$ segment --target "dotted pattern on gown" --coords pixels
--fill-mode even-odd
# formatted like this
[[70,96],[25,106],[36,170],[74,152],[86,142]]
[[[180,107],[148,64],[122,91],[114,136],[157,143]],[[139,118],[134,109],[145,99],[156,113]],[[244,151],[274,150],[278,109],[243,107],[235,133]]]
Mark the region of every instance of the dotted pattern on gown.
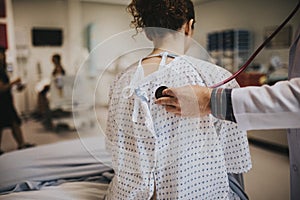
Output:
[[[251,168],[251,163],[246,133],[238,130],[235,124],[218,120],[211,116],[200,118],[191,118],[179,117],[167,112],[160,106],[154,104],[154,95],[156,88],[162,85],[170,87],[176,87],[190,84],[211,85],[222,80],[230,75],[227,71],[212,64],[186,56],[180,56],[161,69],[142,79],[133,89],[128,97],[124,99],[124,88],[130,84],[138,68],[131,68],[124,72],[116,80],[111,95],[108,120],[107,135],[107,148],[112,152],[112,164],[115,174],[110,187],[107,199],[150,199],[153,194],[155,184],[157,199],[229,199],[230,192],[228,184],[227,173],[240,173],[245,172]],[[237,87],[236,82],[231,82],[225,87]]]

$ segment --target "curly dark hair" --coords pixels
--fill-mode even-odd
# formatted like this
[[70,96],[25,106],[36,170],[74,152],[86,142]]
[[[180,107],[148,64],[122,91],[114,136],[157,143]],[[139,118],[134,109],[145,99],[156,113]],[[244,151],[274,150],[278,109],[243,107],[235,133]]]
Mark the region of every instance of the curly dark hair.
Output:
[[133,17],[133,21],[131,21],[131,25],[136,28],[137,31],[142,28],[151,27],[158,27],[177,31],[181,28],[183,24],[193,19],[193,23],[192,28],[194,28],[195,18],[194,6],[191,0],[132,0],[132,2],[128,5],[127,10]]

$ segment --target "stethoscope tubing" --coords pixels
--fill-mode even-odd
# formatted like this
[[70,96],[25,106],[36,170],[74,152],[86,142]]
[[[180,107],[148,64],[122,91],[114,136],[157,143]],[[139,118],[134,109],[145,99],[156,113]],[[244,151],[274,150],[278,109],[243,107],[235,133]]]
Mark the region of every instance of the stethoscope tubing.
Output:
[[218,83],[208,87],[212,88],[215,88],[223,85],[234,79],[244,71],[258,54],[273,38],[290,20],[295,14],[298,10],[300,6],[300,0],[298,2],[298,3],[294,9],[289,15],[275,31],[262,43],[250,57],[241,67],[240,69],[231,76],[228,78]]

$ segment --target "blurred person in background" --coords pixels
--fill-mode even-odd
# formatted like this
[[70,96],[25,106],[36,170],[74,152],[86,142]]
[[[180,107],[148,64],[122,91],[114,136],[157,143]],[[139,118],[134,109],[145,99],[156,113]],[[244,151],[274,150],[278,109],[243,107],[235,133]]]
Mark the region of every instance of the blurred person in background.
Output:
[[[6,71],[6,62],[5,49],[1,47],[0,48],[0,146],[1,148],[1,144],[2,132],[4,128],[9,128],[12,130],[13,136],[17,143],[18,147],[18,149],[33,147],[35,145],[28,143],[26,143],[24,139],[22,131],[20,127],[21,123],[21,120],[16,111],[14,104],[13,97],[11,91],[12,87],[15,85],[20,92],[23,88],[20,77],[12,81],[10,81]],[[0,147],[0,155],[4,153]]]

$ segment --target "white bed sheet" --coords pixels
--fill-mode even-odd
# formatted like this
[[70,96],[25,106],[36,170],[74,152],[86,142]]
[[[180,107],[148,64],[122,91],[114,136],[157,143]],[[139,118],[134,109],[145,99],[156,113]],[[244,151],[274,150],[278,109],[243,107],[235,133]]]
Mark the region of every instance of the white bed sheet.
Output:
[[68,182],[62,184],[58,186],[51,186],[42,188],[41,190],[31,191],[18,192],[0,196],[0,200],[57,200],[100,200],[104,199],[108,186],[108,184],[89,182]]
[[[107,184],[110,180],[111,177],[106,176],[103,174],[110,174],[111,170],[110,163],[110,157],[105,148],[104,136],[96,136],[94,137],[79,139],[47,145],[43,145],[28,149],[6,153],[0,157],[0,192],[2,195],[11,194],[18,195],[17,192],[30,191],[26,195],[34,194],[40,190],[63,184],[67,182],[79,182],[94,182]],[[58,187],[58,192],[59,194],[70,187]],[[50,192],[50,196],[56,194],[53,187],[53,192]],[[37,198],[41,200],[45,198]],[[46,193],[42,192],[43,196]]]

